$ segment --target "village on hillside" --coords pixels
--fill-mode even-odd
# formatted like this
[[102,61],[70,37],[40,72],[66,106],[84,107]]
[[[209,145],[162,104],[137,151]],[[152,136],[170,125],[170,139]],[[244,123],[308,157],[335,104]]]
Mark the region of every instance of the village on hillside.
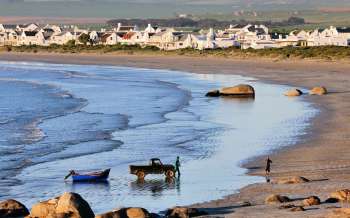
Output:
[[41,46],[62,45],[72,42],[76,44],[103,45],[110,45],[121,44],[126,45],[155,46],[162,50],[173,50],[189,48],[201,50],[208,49],[235,47],[239,47],[243,49],[253,48],[251,49],[278,48],[289,46],[323,46],[327,45],[340,46],[350,46],[350,27],[344,27],[339,28],[331,26],[325,29],[318,29],[311,31],[300,30],[291,32],[285,35],[276,33],[270,33],[268,28],[263,25],[230,25],[227,29],[219,30],[210,29],[197,32],[187,31],[180,31],[173,28],[164,28],[153,26],[150,23],[145,29],[141,29],[137,26],[124,26],[120,23],[114,29],[102,29],[99,31],[91,31],[87,29],[81,29],[76,26],[42,25],[33,23],[20,25],[0,24],[0,46],[12,46],[35,45]]

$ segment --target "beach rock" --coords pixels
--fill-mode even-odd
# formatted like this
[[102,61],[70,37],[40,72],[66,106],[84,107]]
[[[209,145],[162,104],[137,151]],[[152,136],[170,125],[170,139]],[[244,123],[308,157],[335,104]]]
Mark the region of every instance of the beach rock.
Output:
[[305,209],[301,206],[296,206],[292,208],[289,210],[293,212],[305,211]]
[[328,93],[327,89],[324,87],[314,87],[312,90],[311,89],[309,94],[312,95],[324,95]]
[[134,207],[132,208],[123,208],[109,212],[102,214],[96,216],[95,218],[148,218],[153,217],[147,210],[143,208],[138,208]]
[[74,217],[79,218],[79,217],[86,218],[94,218],[95,216],[92,210],[89,205],[79,194],[75,193],[70,193],[66,192],[59,198],[56,209],[56,213],[72,214],[75,215],[70,217]]
[[286,196],[284,196],[272,194],[273,195],[269,195],[265,200],[266,205],[267,204],[271,204],[282,203],[288,202],[291,200]]
[[285,204],[280,206],[279,205],[278,209],[289,209],[297,207],[293,204]]
[[33,206],[29,216],[31,218],[46,218],[50,217],[55,218],[94,218],[95,216],[89,205],[79,194],[73,193],[64,193],[62,196],[52,199],[38,203]]
[[55,209],[57,205],[58,199],[59,198],[57,198],[46,201],[40,202],[34,205],[33,206],[30,212],[29,218],[41,218],[50,217],[54,217],[56,213],[55,214]]
[[206,97],[219,97],[220,95],[220,91],[218,90],[211,90],[213,91],[209,91],[206,95]]
[[300,96],[304,93],[300,90],[298,89],[290,89],[292,90],[288,90],[288,91],[284,93],[285,96],[292,97]]
[[273,183],[282,184],[297,184],[309,182],[311,181],[303,177],[295,176],[296,177],[291,177],[278,179]]
[[252,203],[248,201],[245,201],[241,203],[240,206],[241,207],[247,207],[252,206]]
[[339,190],[330,194],[332,195],[329,197],[337,199],[340,201],[345,201],[350,200],[350,190],[348,189],[342,189],[344,190]]
[[333,197],[327,199],[326,198],[325,203],[337,203],[340,201],[336,198],[331,198]]
[[141,208],[130,208],[126,209],[126,214],[127,216],[125,217],[130,218],[145,218],[150,217],[150,216],[149,212],[145,209]]
[[119,212],[117,211],[112,211],[102,214],[96,215],[95,218],[120,218]]
[[21,203],[15,200],[11,199],[10,199],[8,200],[7,200],[0,202],[0,217],[6,218],[9,217],[19,217],[19,216],[23,217],[29,215],[29,212],[27,208]]
[[201,211],[195,208],[179,207],[173,207],[175,208],[168,209],[168,211],[166,213],[166,217],[173,218],[186,218],[200,216],[207,215],[207,213],[203,211]]
[[220,95],[227,96],[247,97],[254,97],[255,95],[255,91],[253,87],[249,85],[243,84],[238,85],[233,87],[226,87],[221,89],[220,91]]
[[319,205],[321,203],[320,199],[316,196],[312,196],[308,197],[309,198],[303,200],[303,204],[304,206],[308,206]]

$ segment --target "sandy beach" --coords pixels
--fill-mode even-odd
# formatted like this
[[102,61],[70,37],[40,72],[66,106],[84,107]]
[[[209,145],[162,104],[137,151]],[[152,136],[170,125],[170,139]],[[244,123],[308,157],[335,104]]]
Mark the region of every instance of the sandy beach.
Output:
[[[287,209],[279,209],[279,205],[265,205],[264,200],[269,194],[279,194],[289,196],[292,200],[291,204],[300,205],[303,198],[313,195],[319,196],[322,201],[327,199],[331,193],[337,190],[350,187],[350,100],[350,62],[336,62],[297,60],[280,61],[272,60],[236,60],[221,58],[204,58],[160,56],[141,56],[131,55],[119,56],[111,54],[107,55],[81,54],[48,54],[0,53],[0,60],[15,61],[35,61],[55,63],[80,64],[112,65],[161,69],[179,70],[196,73],[225,74],[234,74],[254,77],[268,83],[275,83],[307,88],[321,85],[327,87],[330,93],[324,96],[306,96],[305,100],[312,102],[322,112],[314,120],[306,135],[302,137],[297,145],[290,146],[273,152],[270,157],[273,161],[271,176],[273,180],[283,177],[294,176],[303,176],[313,181],[308,183],[298,184],[278,184],[264,183],[250,185],[240,190],[238,194],[230,195],[223,199],[198,204],[193,206],[203,208],[213,216],[242,217],[325,217],[332,213],[335,207],[349,207],[345,204],[323,204],[309,207],[305,207],[306,211],[298,212],[292,212]],[[248,169],[250,175],[264,175],[265,157],[253,157],[242,166]],[[252,206],[243,206],[245,201],[249,201]]]

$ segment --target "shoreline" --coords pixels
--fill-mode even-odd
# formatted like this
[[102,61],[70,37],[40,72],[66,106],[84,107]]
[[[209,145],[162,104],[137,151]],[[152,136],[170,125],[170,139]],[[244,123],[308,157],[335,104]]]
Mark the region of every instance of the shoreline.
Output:
[[[212,214],[234,217],[258,217],[299,216],[303,215],[317,216],[327,211],[326,206],[321,206],[317,209],[298,213],[293,213],[287,210],[280,210],[275,206],[264,205],[264,198],[268,195],[273,193],[291,195],[297,197],[306,197],[310,195],[317,195],[323,200],[332,192],[342,188],[350,187],[348,180],[350,176],[345,175],[350,171],[350,160],[346,159],[350,151],[347,147],[350,143],[348,143],[350,126],[347,114],[350,114],[350,103],[345,102],[350,94],[350,87],[347,91],[347,85],[350,80],[350,63],[308,61],[303,60],[299,61],[291,60],[285,61],[263,60],[235,60],[223,58],[198,58],[177,56],[173,57],[125,55],[100,55],[82,54],[78,55],[64,54],[38,54],[16,53],[0,53],[0,60],[9,61],[36,61],[54,63],[77,64],[116,65],[120,66],[178,70],[195,73],[234,74],[253,77],[265,82],[310,88],[314,86],[323,85],[327,87],[331,93],[325,96],[306,96],[305,99],[312,102],[322,112],[312,120],[312,125],[308,129],[308,133],[300,139],[296,145],[284,147],[273,153],[271,157],[274,162],[272,166],[272,178],[276,178],[293,175],[306,177],[315,180],[320,180],[308,184],[290,185],[256,184],[250,185],[240,190],[239,194],[234,194],[220,200],[197,204],[193,206],[204,208]],[[264,157],[254,157],[241,166],[248,169],[248,175],[263,175]],[[240,202],[247,201],[253,203],[252,207],[240,207]]]

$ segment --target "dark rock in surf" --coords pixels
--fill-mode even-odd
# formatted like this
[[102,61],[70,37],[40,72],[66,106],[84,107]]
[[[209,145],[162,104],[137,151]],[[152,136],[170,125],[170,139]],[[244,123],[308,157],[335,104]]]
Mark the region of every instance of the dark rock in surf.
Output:
[[206,95],[206,97],[219,97],[220,95],[220,91],[218,90],[211,90],[213,91],[209,91]]

